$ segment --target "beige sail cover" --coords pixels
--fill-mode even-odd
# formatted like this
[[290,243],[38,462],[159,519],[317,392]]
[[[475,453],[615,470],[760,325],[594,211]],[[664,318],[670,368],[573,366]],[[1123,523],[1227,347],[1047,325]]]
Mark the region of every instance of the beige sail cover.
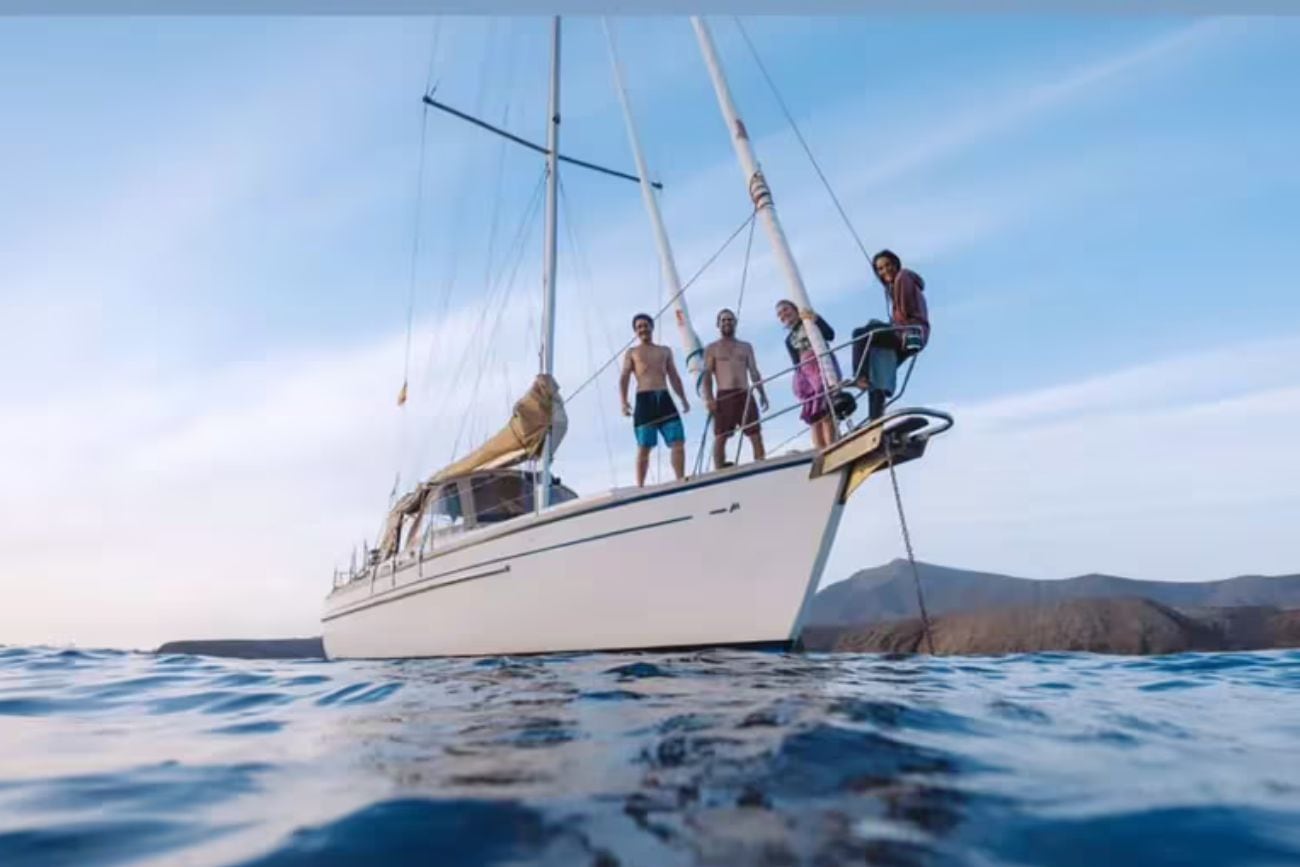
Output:
[[526,394],[514,405],[512,418],[501,430],[471,454],[437,472],[428,480],[431,484],[478,470],[509,467],[525,460],[540,456],[548,427],[552,430],[552,454],[557,449],[567,430],[567,418],[557,382],[549,375],[539,374]]
[[412,491],[404,495],[391,509],[379,549],[380,559],[386,559],[397,552],[404,518],[413,517],[417,523],[427,507],[428,496],[441,482],[479,470],[503,468],[540,456],[548,427],[553,431],[552,454],[557,449],[567,430],[567,418],[557,382],[549,375],[539,374],[528,391],[514,406],[511,419],[501,430],[468,456],[440,470]]

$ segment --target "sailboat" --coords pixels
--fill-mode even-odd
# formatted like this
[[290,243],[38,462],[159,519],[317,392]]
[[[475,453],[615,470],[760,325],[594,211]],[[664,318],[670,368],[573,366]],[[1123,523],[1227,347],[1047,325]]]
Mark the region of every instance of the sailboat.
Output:
[[[930,439],[953,424],[945,413],[922,408],[891,411],[875,421],[854,427],[837,421],[835,440],[822,449],[801,450],[676,481],[580,496],[552,476],[552,463],[568,423],[555,376],[557,181],[560,161],[560,18],[551,21],[551,56],[546,147],[546,202],[543,265],[543,314],[539,371],[505,427],[470,454],[436,472],[392,504],[381,542],[335,581],[322,614],[324,648],[330,658],[394,658],[729,646],[794,647],[849,498],[874,473],[922,457]],[[708,25],[697,16],[691,20],[751,199],[802,318],[812,320],[814,310],[776,214],[773,198],[731,95]],[[699,363],[700,352],[645,164],[611,40],[611,60],[645,202],[690,368]],[[830,396],[840,389],[829,349],[816,327],[808,330]]]

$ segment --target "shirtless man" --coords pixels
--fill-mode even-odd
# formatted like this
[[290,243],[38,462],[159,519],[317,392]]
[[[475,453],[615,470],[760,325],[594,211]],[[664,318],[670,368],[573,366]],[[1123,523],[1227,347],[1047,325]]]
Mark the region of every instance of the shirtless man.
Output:
[[[652,343],[654,323],[649,315],[640,312],[631,321],[639,343],[626,352],[619,383],[623,415],[633,415],[635,436],[637,441],[636,478],[638,487],[644,485],[650,454],[660,435],[671,450],[671,464],[677,480],[683,479],[685,462],[683,425],[667,388],[669,383],[681,399],[682,412],[689,412],[689,405],[669,348]],[[637,381],[635,411],[628,401],[627,391],[630,378],[634,373]]]
[[[715,468],[720,469],[727,465],[725,458],[726,443],[738,427],[749,439],[755,461],[764,460],[765,453],[755,400],[751,393],[751,383],[761,409],[766,412],[769,405],[756,363],[752,344],[734,338],[738,319],[733,311],[725,308],[718,313],[717,324],[722,337],[705,348],[704,358],[703,394],[707,406],[714,417],[713,459]],[[714,394],[714,379],[718,384],[716,400]]]

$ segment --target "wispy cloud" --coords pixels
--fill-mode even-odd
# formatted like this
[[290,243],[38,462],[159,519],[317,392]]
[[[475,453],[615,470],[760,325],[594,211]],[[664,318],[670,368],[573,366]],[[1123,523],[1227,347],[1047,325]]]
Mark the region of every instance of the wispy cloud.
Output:
[[850,183],[855,192],[891,182],[902,176],[974,146],[1084,95],[1106,88],[1123,87],[1140,69],[1178,58],[1197,46],[1212,40],[1225,31],[1225,22],[1219,19],[1203,19],[1180,27],[1126,51],[1082,65],[1053,80],[1028,84],[954,115],[947,115],[937,122],[933,117],[922,118],[922,127],[913,130],[894,129],[888,141],[900,143],[894,150],[870,157],[868,169],[855,176]]

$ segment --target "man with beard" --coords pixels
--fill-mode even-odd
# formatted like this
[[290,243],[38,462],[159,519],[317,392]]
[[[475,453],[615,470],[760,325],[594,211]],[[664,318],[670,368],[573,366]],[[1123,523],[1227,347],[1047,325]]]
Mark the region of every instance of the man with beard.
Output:
[[[755,461],[761,461],[766,456],[752,388],[763,411],[767,410],[769,405],[757,366],[752,345],[736,338],[737,316],[733,311],[725,308],[718,313],[717,322],[721,337],[706,347],[704,357],[703,396],[707,406],[714,417],[713,459],[715,468],[720,469],[728,465],[725,458],[726,444],[732,434],[739,428],[749,439]],[[716,399],[714,395],[714,379],[717,383]]]

